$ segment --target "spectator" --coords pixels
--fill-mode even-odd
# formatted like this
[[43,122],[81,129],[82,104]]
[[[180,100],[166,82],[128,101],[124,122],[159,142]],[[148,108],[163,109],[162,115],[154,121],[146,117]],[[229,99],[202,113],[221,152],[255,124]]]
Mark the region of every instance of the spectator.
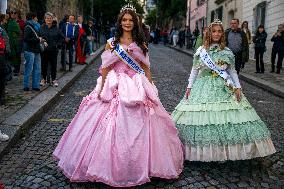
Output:
[[86,28],[87,40],[88,47],[87,50],[88,48],[88,53],[89,55],[93,55],[94,45],[94,39],[95,41],[94,32],[93,22],[94,21],[90,20],[89,19],[88,24]]
[[[1,41],[0,50],[0,106],[5,104],[5,74],[6,58],[6,54],[9,53],[10,50],[9,39],[7,34],[3,27],[3,25],[5,22],[5,16],[4,14],[0,14],[0,43]],[[1,132],[1,129],[0,131],[0,141],[5,141],[9,140],[9,136],[8,135]]]
[[58,47],[61,45],[63,40],[64,40],[64,36],[60,30],[57,26],[57,22],[55,21],[54,20],[54,16],[52,13],[48,12],[44,15],[45,22],[41,27],[40,32],[39,32],[41,37],[46,41],[48,45],[44,52],[42,52],[42,65],[41,63],[42,69],[42,79],[40,85],[42,86],[46,85],[47,81],[47,75],[49,66],[51,70],[51,77],[52,83],[51,81],[52,86],[56,87],[58,86],[58,82],[56,78],[57,68]]
[[284,24],[280,24],[277,31],[273,36],[271,40],[273,43],[271,58],[271,61],[272,65],[271,72],[274,72],[275,70],[275,61],[277,54],[278,56],[277,65],[277,69],[276,73],[279,74],[282,67],[283,58],[284,54]]
[[78,38],[79,27],[75,24],[75,17],[74,15],[70,15],[69,18],[69,22],[65,23],[62,27],[63,30],[63,34],[65,38],[65,40],[64,44],[62,48],[61,58],[62,70],[65,71],[66,71],[66,52],[68,49],[69,55],[69,71],[72,71],[73,62],[74,50],[74,46]]
[[173,46],[176,47],[177,45],[178,40],[179,32],[175,27],[172,32],[173,40]]
[[5,67],[6,69],[7,60],[6,58],[7,56],[10,52],[9,38],[3,26],[6,20],[5,21],[5,16],[4,14],[0,14],[0,105],[4,105],[5,103],[5,92],[6,74]]
[[203,44],[203,39],[205,35],[209,32],[209,28],[208,27],[204,27],[202,33],[202,34],[197,37],[196,42],[194,47],[195,51]]
[[[251,33],[248,27],[248,22],[246,21],[245,20],[242,24],[241,28],[244,33],[245,33],[247,38],[248,44],[252,44],[251,43]],[[244,67],[246,62],[248,62],[249,58],[249,45],[248,45],[246,49],[245,50],[243,59],[244,59],[241,66],[242,70]]]
[[255,49],[256,67],[256,73],[264,73],[265,69],[264,68],[263,55],[266,50],[265,41],[266,43],[267,33],[266,34],[265,30],[263,25],[259,25],[255,35],[253,39],[253,41],[255,45]]
[[185,30],[186,29],[182,28],[179,33],[178,36],[178,43],[181,49],[184,45],[185,41]]
[[24,56],[26,61],[25,65],[24,78],[24,91],[29,91],[29,86],[30,76],[32,73],[32,89],[35,91],[40,91],[40,83],[41,69],[40,42],[44,42],[44,39],[38,36],[38,33],[40,28],[38,28],[37,17],[35,13],[28,13],[27,16],[27,20],[26,25],[24,31]]
[[192,36],[189,25],[186,29],[185,33],[186,45],[187,50],[188,49],[192,48],[192,45],[191,40]]
[[21,51],[19,41],[20,40],[21,30],[19,25],[16,21],[16,16],[17,12],[15,11],[11,11],[7,13],[9,15],[5,28],[8,34],[9,38],[10,46],[11,48],[11,52],[9,56],[9,61],[12,65],[14,68],[14,70],[13,71],[15,76],[18,76],[20,70],[21,60],[21,55],[20,57]]
[[238,74],[239,74],[241,67],[244,61],[244,59],[243,58],[247,48],[248,48],[248,43],[246,35],[239,27],[239,19],[235,18],[231,20],[230,24],[230,28],[226,30],[225,34],[226,42],[226,46],[231,49],[235,57],[235,68]]
[[82,64],[84,64],[86,61],[86,50],[87,42],[86,27],[87,27],[83,22],[83,16],[79,15],[77,19],[77,24],[79,28],[79,32],[78,37],[76,44],[76,57],[77,63]]

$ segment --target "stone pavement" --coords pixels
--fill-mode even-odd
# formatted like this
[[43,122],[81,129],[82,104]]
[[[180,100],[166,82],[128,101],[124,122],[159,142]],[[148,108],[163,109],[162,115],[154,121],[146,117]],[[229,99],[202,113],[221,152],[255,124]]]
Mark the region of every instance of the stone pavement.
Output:
[[[271,67],[271,63],[265,63],[265,73],[263,74],[258,74],[254,72],[256,71],[255,60],[250,60],[245,64],[245,68],[241,70],[240,77],[240,79],[244,80],[250,83],[270,92],[283,98],[284,98],[284,69],[281,70],[283,71],[279,74],[274,73],[270,73]],[[167,46],[169,47],[189,55],[193,56],[194,52],[190,49],[186,49],[185,47],[182,48],[178,47],[174,47],[170,45]]]
[[[88,70],[66,91],[59,96],[57,101],[25,136],[0,160],[0,183],[4,184],[6,189],[36,188],[49,189],[109,189],[113,188],[100,183],[71,183],[62,173],[57,167],[56,162],[52,157],[52,153],[69,123],[76,113],[82,99],[86,95],[94,89],[98,76],[99,62],[91,65]],[[266,122],[272,134],[272,139],[277,150],[277,153],[263,159],[262,165],[258,159],[239,161],[231,161],[219,163],[185,162],[184,170],[178,179],[168,180],[155,178],[151,179],[151,182],[141,186],[133,187],[133,189],[221,189],[233,189],[237,188],[250,189],[254,188],[258,189],[263,188],[279,189],[284,188],[284,111],[283,107],[284,103],[284,99],[278,97],[244,81],[241,80],[244,93],[261,118]],[[171,112],[183,96],[185,91],[186,86],[192,63],[192,58],[186,55],[160,45],[150,45],[150,53],[151,69],[153,73],[153,78],[158,89],[160,98],[167,111]]]
[[[33,91],[24,92],[22,85],[23,76],[21,73],[19,77],[14,77],[12,81],[8,82],[8,84],[6,88],[7,92],[6,99],[6,105],[0,107],[0,130],[9,135],[10,140],[5,142],[0,142],[0,160],[3,155],[25,132],[35,121],[41,117],[41,116],[58,97],[60,93],[64,92],[87,67],[87,65],[80,65],[76,64],[73,68],[73,72],[58,72],[57,79],[58,77],[59,87],[52,87],[49,85],[44,86],[46,87],[41,87],[41,91],[37,92]],[[87,63],[91,63],[93,60],[99,56],[103,49],[103,46],[97,50],[95,54],[87,58]],[[60,61],[58,67],[58,71],[60,68]],[[60,60],[60,54],[58,59]]]

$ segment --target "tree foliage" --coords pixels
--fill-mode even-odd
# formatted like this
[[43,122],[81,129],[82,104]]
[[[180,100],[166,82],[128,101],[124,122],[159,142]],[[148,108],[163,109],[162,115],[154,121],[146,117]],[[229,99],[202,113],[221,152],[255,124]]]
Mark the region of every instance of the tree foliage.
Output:
[[[158,25],[159,27],[167,25],[170,20],[178,21],[181,18],[179,17],[184,17],[186,16],[187,6],[187,1],[185,0],[155,0],[156,6],[156,14],[157,20],[151,19],[147,19],[159,24]],[[148,23],[149,25],[153,25],[155,23]],[[151,17],[154,15],[148,15]]]
[[131,3],[136,9],[137,13],[142,14],[144,13],[143,8],[138,1],[138,0],[94,0],[94,17],[104,25],[107,24],[115,23],[116,21],[117,15],[118,15],[121,8],[123,6],[128,3]]
[[154,28],[156,24],[157,9],[156,8],[152,10],[148,13],[146,18],[145,19],[145,23],[151,27],[152,28]]

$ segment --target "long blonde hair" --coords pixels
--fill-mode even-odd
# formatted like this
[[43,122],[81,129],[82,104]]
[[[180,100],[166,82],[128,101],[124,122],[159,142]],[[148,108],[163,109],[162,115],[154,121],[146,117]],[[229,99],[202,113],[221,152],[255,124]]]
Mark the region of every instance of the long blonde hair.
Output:
[[209,49],[210,45],[213,43],[212,38],[212,28],[215,26],[220,26],[222,31],[222,35],[220,41],[219,40],[220,49],[223,50],[226,46],[225,36],[225,32],[222,24],[220,23],[214,23],[214,22],[209,25],[207,33],[206,31],[203,38],[203,47],[204,45],[205,49]]

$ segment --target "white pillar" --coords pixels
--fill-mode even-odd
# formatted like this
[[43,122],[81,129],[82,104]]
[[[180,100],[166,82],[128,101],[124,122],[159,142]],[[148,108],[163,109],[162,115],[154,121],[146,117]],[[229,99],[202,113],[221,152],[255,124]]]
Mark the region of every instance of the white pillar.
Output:
[[0,0],[0,11],[3,15],[4,14],[6,13],[7,5],[7,0]]

